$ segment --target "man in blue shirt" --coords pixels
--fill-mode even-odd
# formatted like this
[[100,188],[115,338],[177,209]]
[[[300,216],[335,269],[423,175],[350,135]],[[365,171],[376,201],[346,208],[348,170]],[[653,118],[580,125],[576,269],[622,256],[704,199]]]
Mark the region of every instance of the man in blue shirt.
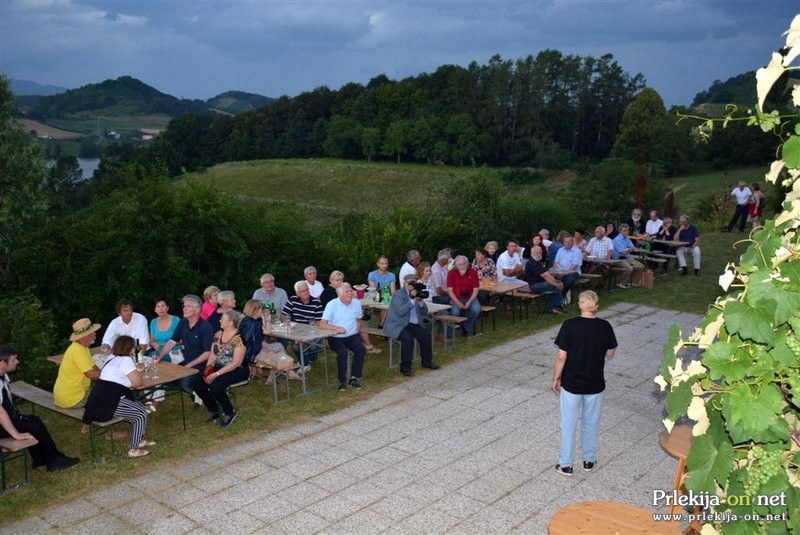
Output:
[[574,239],[572,235],[568,235],[563,238],[564,246],[557,252],[553,266],[557,273],[555,276],[563,282],[562,295],[564,298],[580,276],[583,259],[582,251],[578,248],[574,246]]
[[694,270],[695,275],[700,275],[701,253],[699,245],[699,231],[695,226],[690,224],[688,216],[682,215],[679,219],[679,226],[675,234],[674,240],[687,244],[677,248],[676,253],[678,264],[683,276],[687,276],[687,264],[685,256],[687,252],[692,253]]
[[629,237],[630,229],[629,224],[622,224],[619,229],[619,234],[612,240],[614,249],[613,258],[621,260],[616,266],[624,270],[621,275],[620,283],[618,285],[619,288],[628,288],[632,287],[631,280],[634,270],[642,271],[645,266],[633,258],[631,254],[635,247]]
[[[319,324],[320,329],[336,331],[336,334],[328,339],[330,347],[337,354],[337,367],[339,382],[339,391],[345,391],[348,384],[354,389],[361,389],[360,381],[362,374],[364,360],[367,350],[359,335],[361,327],[362,310],[360,301],[353,298],[354,292],[349,283],[343,283],[337,290],[339,298],[331,300],[326,306]],[[348,350],[353,353],[353,357],[349,381],[347,377]]]

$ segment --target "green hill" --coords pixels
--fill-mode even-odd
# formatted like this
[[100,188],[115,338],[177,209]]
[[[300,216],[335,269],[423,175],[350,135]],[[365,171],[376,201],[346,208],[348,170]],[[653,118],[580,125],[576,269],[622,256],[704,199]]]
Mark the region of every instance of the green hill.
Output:
[[214,110],[235,115],[254,109],[262,107],[273,101],[275,99],[256,94],[239,91],[227,91],[207,100],[206,103],[208,107]]

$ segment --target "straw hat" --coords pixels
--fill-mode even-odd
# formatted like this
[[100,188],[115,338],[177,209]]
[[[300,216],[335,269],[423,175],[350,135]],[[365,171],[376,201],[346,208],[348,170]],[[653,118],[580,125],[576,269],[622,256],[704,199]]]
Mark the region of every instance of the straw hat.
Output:
[[101,328],[101,324],[94,324],[87,318],[81,318],[72,324],[73,331],[69,338],[72,341],[77,341],[98,330]]

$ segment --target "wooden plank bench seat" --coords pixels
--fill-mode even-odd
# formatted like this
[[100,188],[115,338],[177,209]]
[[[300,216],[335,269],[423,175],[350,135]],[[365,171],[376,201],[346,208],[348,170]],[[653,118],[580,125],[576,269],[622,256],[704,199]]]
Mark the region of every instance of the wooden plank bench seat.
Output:
[[[84,410],[83,408],[63,408],[54,404],[52,393],[25,382],[23,381],[16,381],[9,384],[12,395],[31,404],[33,407],[38,406],[77,420],[82,422]],[[115,454],[115,441],[113,435],[113,426],[123,421],[123,418],[115,417],[105,422],[92,422],[90,425],[89,438],[92,457],[94,463],[98,463],[96,443],[96,437],[109,431],[112,453]]]
[[[550,291],[536,294],[526,290],[517,290],[511,293],[514,302],[520,302],[520,317],[522,314],[524,304],[525,316],[527,320],[529,317],[529,304],[536,302],[538,298],[551,295],[554,291]],[[545,304],[543,307],[542,311],[544,311]]]
[[481,319],[481,332],[484,332],[484,328],[483,324],[484,320],[484,316],[490,315],[492,319],[492,327],[494,332],[496,329],[496,312],[497,308],[496,306],[482,305],[481,308],[480,321]]
[[38,444],[38,440],[34,438],[23,440],[17,440],[10,438],[0,439],[0,461],[1,481],[2,491],[5,491],[7,487],[7,469],[6,464],[15,459],[21,458],[23,463],[24,473],[24,481],[13,486],[17,486],[28,483],[27,454],[27,448]]
[[[434,316],[435,320],[441,322],[443,330],[444,350],[448,351],[448,341],[452,341],[453,349],[455,346],[455,327],[467,321],[467,317],[445,314],[435,314]],[[450,328],[450,332],[448,337],[448,328]]]
[[400,343],[397,339],[390,336],[382,329],[376,328],[378,327],[373,327],[362,324],[361,332],[374,336],[384,338],[388,341],[389,351],[389,368],[394,368],[393,359],[393,349],[394,343]]

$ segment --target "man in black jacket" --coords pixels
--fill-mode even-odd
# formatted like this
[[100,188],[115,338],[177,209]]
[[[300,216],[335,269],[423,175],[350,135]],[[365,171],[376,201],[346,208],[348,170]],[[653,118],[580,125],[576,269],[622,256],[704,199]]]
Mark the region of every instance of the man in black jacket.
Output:
[[39,443],[28,448],[31,455],[33,469],[45,465],[49,472],[61,470],[73,466],[81,461],[76,457],[68,457],[59,451],[42,421],[34,415],[27,415],[19,413],[14,406],[9,386],[10,380],[7,374],[15,371],[19,363],[17,350],[11,346],[5,345],[0,347],[0,420],[0,438],[11,438],[17,440],[36,439]]

